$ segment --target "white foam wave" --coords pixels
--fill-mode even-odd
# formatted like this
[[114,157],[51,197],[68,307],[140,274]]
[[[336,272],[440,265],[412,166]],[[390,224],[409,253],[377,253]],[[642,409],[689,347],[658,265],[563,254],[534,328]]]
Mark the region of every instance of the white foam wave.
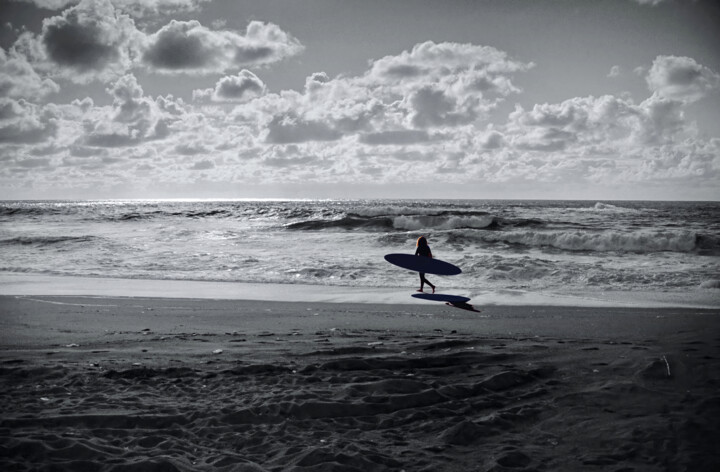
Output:
[[627,233],[615,231],[592,232],[584,231],[517,231],[485,234],[480,237],[487,242],[501,242],[536,247],[549,247],[569,251],[595,251],[606,252],[613,251],[643,253],[664,252],[664,251],[685,253],[694,251],[696,247],[696,234],[689,231],[658,231],[654,232],[642,231]]
[[393,219],[393,228],[398,229],[412,231],[429,229],[438,230],[448,230],[466,228],[482,229],[488,227],[494,223],[494,218],[492,215],[476,216],[422,216],[414,215],[412,216],[398,216]]
[[638,213],[642,211],[650,211],[646,209],[641,210],[637,208],[632,208],[620,206],[602,202],[598,202],[592,207],[585,210],[587,211],[609,213]]
[[711,279],[701,283],[701,288],[708,289],[720,289],[720,279]]

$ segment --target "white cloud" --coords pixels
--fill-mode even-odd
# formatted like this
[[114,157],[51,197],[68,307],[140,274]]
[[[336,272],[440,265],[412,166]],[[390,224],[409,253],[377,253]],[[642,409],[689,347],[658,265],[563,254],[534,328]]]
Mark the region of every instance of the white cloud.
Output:
[[460,110],[457,101],[445,94],[443,90],[428,86],[418,90],[410,97],[411,111],[411,121],[412,125],[418,128],[422,128],[446,126],[453,126],[470,122],[474,120],[477,116],[469,109]]
[[698,63],[693,59],[688,57],[668,56],[657,56],[652,65],[646,77],[647,84],[650,90],[665,98],[690,102],[697,101],[712,91],[717,90],[720,85],[720,75],[708,68]]
[[527,63],[512,59],[504,52],[491,47],[457,43],[436,43],[429,41],[415,45],[410,51],[405,51],[398,55],[385,57],[373,62],[371,68],[360,82],[391,100],[401,98],[410,113],[407,117],[413,126],[421,127],[444,126],[455,126],[483,118],[502,101],[512,94],[521,92],[512,80],[513,75],[534,67],[534,63]]
[[215,89],[193,90],[193,99],[200,101],[231,102],[245,102],[258,97],[266,93],[266,86],[256,75],[245,69],[244,69],[234,76],[227,76],[220,79],[216,84]]
[[206,159],[197,162],[193,164],[190,168],[191,169],[197,171],[215,169],[215,164],[211,161]]
[[[513,73],[526,70],[533,65],[509,59],[504,52],[491,48],[466,44],[425,42],[396,56],[387,56],[371,64],[368,71],[360,76],[331,78],[322,71],[307,77],[304,92],[287,91],[265,95],[235,109],[232,115],[249,126],[258,126],[266,144],[304,143],[313,141],[328,142],[358,136],[363,145],[406,144],[426,142],[441,136],[433,131],[485,121],[488,112],[509,95],[520,91],[512,82]],[[220,97],[220,81],[213,90],[196,91],[196,98]]]
[[610,70],[607,76],[609,78],[616,78],[620,76],[621,74],[621,70],[620,66],[616,65],[613,65]]
[[[191,187],[200,181],[227,184],[229,189],[245,183],[274,185],[407,183],[414,186],[446,182],[454,185],[504,183],[603,185],[669,182],[706,186],[716,185],[720,170],[720,141],[702,138],[686,115],[689,102],[712,91],[710,70],[687,58],[659,57],[647,75],[652,94],[642,102],[631,99],[629,94],[575,97],[560,102],[521,107],[489,123],[490,111],[520,91],[514,78],[533,64],[514,60],[498,49],[466,44],[426,42],[400,53],[371,62],[363,74],[330,78],[324,71],[307,76],[304,89],[269,93],[261,78],[244,68],[218,79],[213,88],[194,91],[195,102],[188,103],[172,96],[148,97],[134,75],[124,73],[107,87],[113,104],[99,107],[90,97],[63,105],[37,105],[6,95],[0,109],[0,158],[9,171],[0,170],[0,180],[15,171],[57,181],[98,182],[154,182]],[[196,57],[191,53],[179,59],[177,71],[224,70],[226,56]],[[282,41],[282,33],[258,23],[244,35],[259,41]],[[35,57],[28,37],[4,57]],[[223,32],[204,31],[199,46],[201,51]],[[27,74],[28,89],[42,90],[41,74]],[[204,101],[222,102],[224,106],[208,106]]]
[[657,96],[653,96],[637,105],[631,99],[624,99],[609,95],[599,97],[578,97],[555,104],[540,104],[527,111],[519,107],[511,114],[508,129],[514,136],[515,142],[540,148],[547,146],[559,149],[576,142],[585,145],[597,145],[609,143],[621,144],[625,146],[639,146],[669,142],[691,135],[695,131],[685,121],[681,103]]
[[405,129],[403,130],[386,131],[375,133],[368,133],[361,135],[360,142],[364,144],[377,145],[403,145],[423,143],[431,141],[431,137],[425,130],[409,130]]
[[[166,14],[180,12],[185,12],[197,10],[200,4],[208,2],[211,0],[111,0],[114,7],[123,11],[135,17],[139,17],[162,12]],[[77,5],[81,0],[24,0],[30,3],[34,3],[39,7],[52,10],[62,10],[70,6]]]
[[506,146],[502,148],[515,163],[494,174],[506,178],[522,176],[538,181],[549,181],[560,178],[606,184],[622,182],[646,183],[672,179],[679,181],[695,180],[707,184],[720,175],[720,143],[701,139],[692,123],[685,118],[683,102],[668,99],[655,94],[637,105],[631,100],[612,96],[573,98],[560,103],[537,105],[527,111],[519,107],[512,113],[504,130]]
[[169,0],[158,0],[148,3],[129,1],[83,0],[66,9],[58,15],[43,20],[42,30],[38,36],[26,31],[21,34],[11,50],[12,57],[24,57],[36,70],[44,72],[50,78],[61,78],[81,83],[97,80],[108,82],[115,80],[135,67],[145,67],[152,72],[175,74],[205,74],[235,71],[243,67],[267,65],[300,53],[304,48],[300,42],[274,24],[255,21],[250,22],[244,34],[226,30],[213,31],[196,21],[172,21],[151,35],[138,29],[133,19],[127,12],[140,5],[144,8],[162,8],[167,5],[190,7],[198,3]]
[[165,138],[169,133],[169,124],[177,118],[163,110],[169,108],[178,109],[183,105],[175,103],[171,108],[169,104],[171,98],[161,98],[162,107],[154,100],[144,95],[142,89],[133,75],[125,75],[116,81],[107,91],[114,99],[112,107],[108,110],[97,110],[93,119],[85,121],[86,133],[83,139],[84,144],[99,147],[119,147],[136,145],[145,141]]
[[228,30],[214,31],[202,26],[197,20],[185,21],[173,21],[145,39],[142,61],[153,70],[166,73],[193,73],[200,74],[221,73],[245,66],[269,64],[299,53],[304,49],[300,42],[274,24],[254,21],[249,24],[245,36]]
[[0,97],[27,98],[41,98],[59,91],[59,86],[51,79],[41,77],[23,55],[11,50],[9,55],[0,47]]
[[16,100],[9,98],[0,98],[0,143],[35,143],[44,141],[55,135],[58,128],[59,113],[55,106],[40,106],[30,103],[23,99]]
[[333,141],[341,138],[342,134],[324,121],[310,120],[291,114],[275,116],[267,127],[267,133],[265,139],[266,143],[277,144],[300,143],[310,141]]
[[86,82],[95,78],[108,79],[120,75],[131,67],[136,43],[140,39],[140,34],[131,18],[115,9],[109,0],[83,0],[77,5],[67,9],[60,15],[43,20],[42,34],[36,39],[41,48],[41,53],[50,65],[54,66],[54,73],[62,77],[78,82]]

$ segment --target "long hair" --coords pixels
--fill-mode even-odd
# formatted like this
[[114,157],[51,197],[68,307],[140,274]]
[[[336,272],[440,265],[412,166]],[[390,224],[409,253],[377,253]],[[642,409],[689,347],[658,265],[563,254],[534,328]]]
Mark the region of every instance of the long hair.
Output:
[[424,236],[420,236],[417,241],[416,246],[419,247],[428,247],[428,244],[426,239]]

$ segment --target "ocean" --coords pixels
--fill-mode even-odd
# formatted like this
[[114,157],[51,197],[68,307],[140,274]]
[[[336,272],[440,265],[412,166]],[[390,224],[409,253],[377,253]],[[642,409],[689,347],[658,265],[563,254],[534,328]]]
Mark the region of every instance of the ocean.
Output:
[[28,274],[87,277],[325,285],[350,287],[419,288],[418,275],[388,264],[382,255],[395,252],[414,253],[416,238],[425,235],[435,257],[458,265],[464,272],[456,276],[427,276],[442,293],[477,294],[508,291],[535,293],[600,295],[609,292],[678,294],[686,297],[694,294],[720,303],[720,204],[712,202],[430,200],[307,200],[159,201],[0,201],[0,274]]

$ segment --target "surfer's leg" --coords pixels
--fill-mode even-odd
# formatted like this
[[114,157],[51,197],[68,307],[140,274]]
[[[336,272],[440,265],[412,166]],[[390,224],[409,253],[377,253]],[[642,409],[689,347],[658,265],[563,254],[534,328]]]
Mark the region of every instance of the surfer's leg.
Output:
[[426,278],[425,281],[432,289],[432,292],[434,295],[435,291],[435,285],[431,284]]
[[424,273],[421,273],[420,276],[421,282],[421,286],[420,291],[422,292],[425,284],[429,285],[432,289],[433,292],[431,293],[435,293],[435,286],[426,279]]

